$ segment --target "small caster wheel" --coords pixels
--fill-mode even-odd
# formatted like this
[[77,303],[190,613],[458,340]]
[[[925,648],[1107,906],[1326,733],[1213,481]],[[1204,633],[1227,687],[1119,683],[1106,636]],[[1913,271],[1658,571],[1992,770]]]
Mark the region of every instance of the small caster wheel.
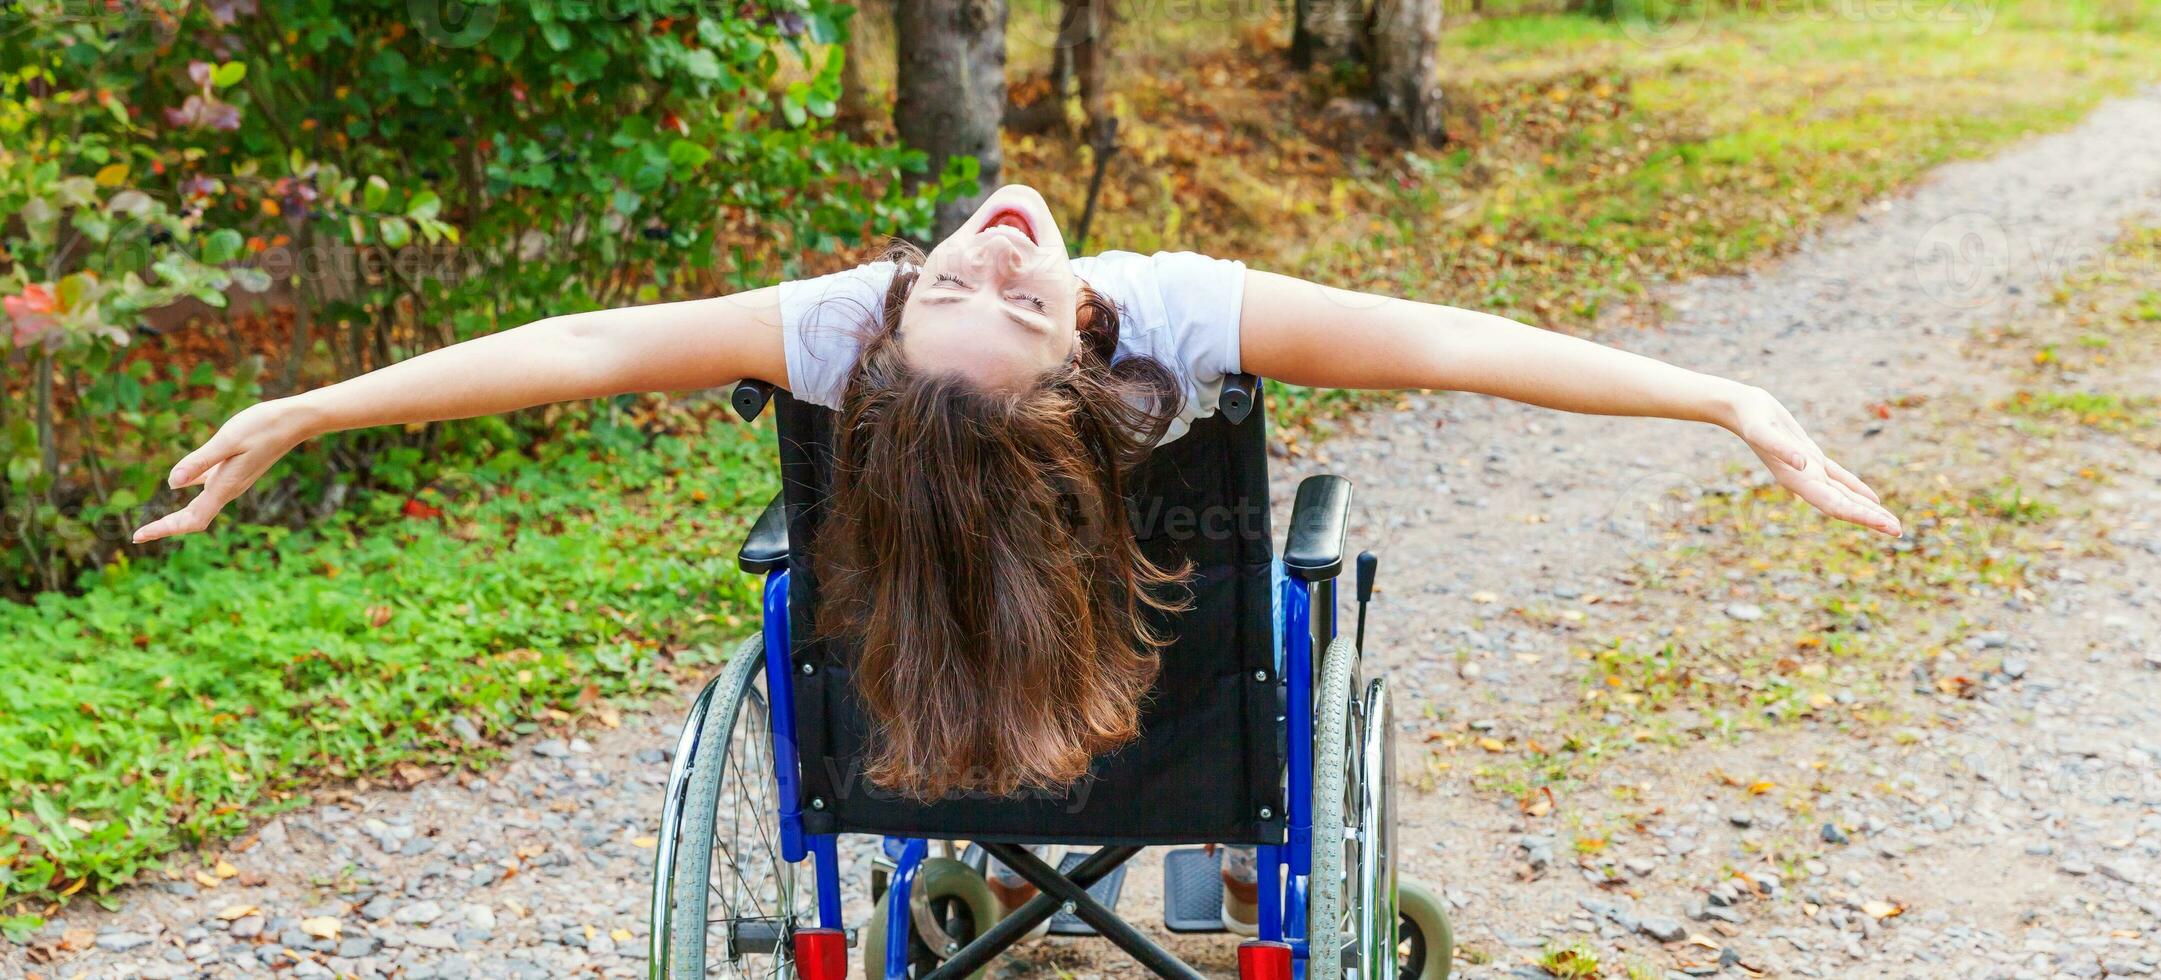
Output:
[[[925,974],[1001,918],[998,901],[982,875],[958,860],[947,858],[928,858],[919,866],[914,880],[908,962],[910,977]],[[862,934],[863,975],[870,980],[881,980],[885,975],[887,920],[895,893],[889,888],[876,904],[873,914]],[[978,970],[968,980],[982,980],[985,972]],[[926,935],[927,926],[935,926],[939,934]]]
[[1401,980],[1446,980],[1451,971],[1453,952],[1452,929],[1441,901],[1435,894],[1415,882],[1398,881],[1397,901],[1400,920],[1398,928],[1398,975]]

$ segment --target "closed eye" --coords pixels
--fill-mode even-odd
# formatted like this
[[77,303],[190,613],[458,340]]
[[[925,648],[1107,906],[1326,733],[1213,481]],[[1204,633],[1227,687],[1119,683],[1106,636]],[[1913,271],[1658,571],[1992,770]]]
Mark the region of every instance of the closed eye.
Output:
[[[1004,298],[1009,301],[1027,305],[1039,313],[1047,312],[1047,303],[1040,297],[1031,293],[1015,291],[1005,294]],[[971,288],[968,284],[952,274],[942,272],[934,274],[934,285],[945,285],[964,290]]]

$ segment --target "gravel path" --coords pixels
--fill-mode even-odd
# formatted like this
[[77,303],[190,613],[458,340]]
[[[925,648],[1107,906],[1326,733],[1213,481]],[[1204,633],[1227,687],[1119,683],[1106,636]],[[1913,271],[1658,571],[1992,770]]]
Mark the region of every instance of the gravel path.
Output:
[[[1721,434],[1664,423],[1567,417],[1479,399],[1423,397],[1361,419],[1293,470],[1333,469],[1358,482],[1358,542],[1386,544],[1370,646],[1391,665],[1405,716],[1404,873],[1441,885],[1456,908],[1464,976],[1544,975],[1526,960],[1571,943],[1644,975],[2039,976],[2154,972],[2161,903],[2145,884],[2161,877],[2161,675],[2148,662],[2161,659],[2161,462],[2119,452],[2117,480],[2059,533],[2107,537],[2120,546],[2055,552],[2033,594],[1959,613],[1976,624],[1966,644],[2003,660],[1978,697],[1894,700],[1885,709],[1917,721],[1892,738],[1808,724],[1625,753],[1550,812],[1479,784],[1467,757],[1420,751],[1436,737],[1531,737],[1583,697],[1576,643],[1635,630],[1784,617],[1796,600],[1733,578],[1719,607],[1665,591],[1639,574],[1646,555],[1671,554],[1671,520],[1691,496],[1739,481],[1739,448]],[[644,900],[660,791],[679,703],[576,740],[528,742],[484,775],[435,780],[408,792],[373,790],[274,820],[198,876],[131,889],[116,912],[73,908],[28,946],[0,946],[0,977],[326,976],[487,977],[634,976],[643,970]],[[1868,404],[1968,399],[2009,384],[1998,363],[1961,348],[1972,330],[2038,316],[2036,301],[2064,274],[2095,261],[2125,219],[2161,213],[2161,92],[2106,104],[2082,125],[1984,162],[1955,165],[1752,274],[1685,283],[1664,294],[1669,316],[1655,331],[1615,323],[1608,337],[1628,347],[1760,383],[1781,394],[1827,446],[1867,477],[1930,462],[1950,440],[1935,428],[1863,411]],[[1016,973],[1132,974],[1092,941],[1047,940],[1007,968]],[[1828,786],[1807,811],[1753,798],[1706,775],[1713,770]],[[1625,822],[1598,861],[1580,861],[1569,837]],[[1152,919],[1151,871],[1130,876],[1128,915]],[[1802,860],[1768,845],[1797,835],[1821,840]],[[2108,454],[2114,445],[2082,437],[2065,451]],[[1551,609],[1550,625],[1504,611]],[[1214,973],[1229,965],[1219,948],[1200,961]]]

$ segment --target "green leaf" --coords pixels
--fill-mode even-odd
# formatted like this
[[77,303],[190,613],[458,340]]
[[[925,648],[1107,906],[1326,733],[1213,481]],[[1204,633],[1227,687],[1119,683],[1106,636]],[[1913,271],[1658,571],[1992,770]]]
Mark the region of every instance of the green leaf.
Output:
[[541,33],[544,41],[548,47],[555,51],[560,52],[568,50],[572,43],[572,36],[568,27],[561,23],[552,20],[540,24]]
[[424,190],[413,196],[406,209],[407,216],[418,219],[432,219],[438,216],[442,208],[442,201],[438,194],[431,190]]
[[232,261],[240,255],[245,243],[245,238],[237,230],[222,228],[205,237],[201,257],[202,262],[212,264],[220,264]]
[[219,88],[226,88],[236,84],[245,77],[247,67],[245,63],[237,61],[222,63],[213,72],[211,78],[213,86]]
[[712,151],[705,146],[683,139],[676,139],[670,143],[668,150],[669,163],[680,170],[694,170],[702,166],[712,158]]
[[363,210],[380,211],[387,198],[390,188],[388,182],[380,176],[370,175],[363,188],[362,203]]
[[378,222],[378,233],[383,244],[391,248],[402,248],[411,241],[412,231],[411,225],[404,218],[392,216],[383,218]]
[[719,80],[722,76],[722,69],[719,60],[710,50],[698,49],[688,52],[684,57],[684,68],[691,76],[703,80]]

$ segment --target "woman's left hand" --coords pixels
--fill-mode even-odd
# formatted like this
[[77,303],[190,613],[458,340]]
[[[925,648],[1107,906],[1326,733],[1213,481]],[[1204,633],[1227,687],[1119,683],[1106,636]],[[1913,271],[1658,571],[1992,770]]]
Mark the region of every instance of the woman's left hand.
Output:
[[1879,495],[1850,471],[1828,457],[1780,402],[1761,388],[1749,388],[1736,400],[1727,427],[1747,443],[1780,484],[1826,515],[1897,537],[1902,531],[1898,518],[1883,506]]

